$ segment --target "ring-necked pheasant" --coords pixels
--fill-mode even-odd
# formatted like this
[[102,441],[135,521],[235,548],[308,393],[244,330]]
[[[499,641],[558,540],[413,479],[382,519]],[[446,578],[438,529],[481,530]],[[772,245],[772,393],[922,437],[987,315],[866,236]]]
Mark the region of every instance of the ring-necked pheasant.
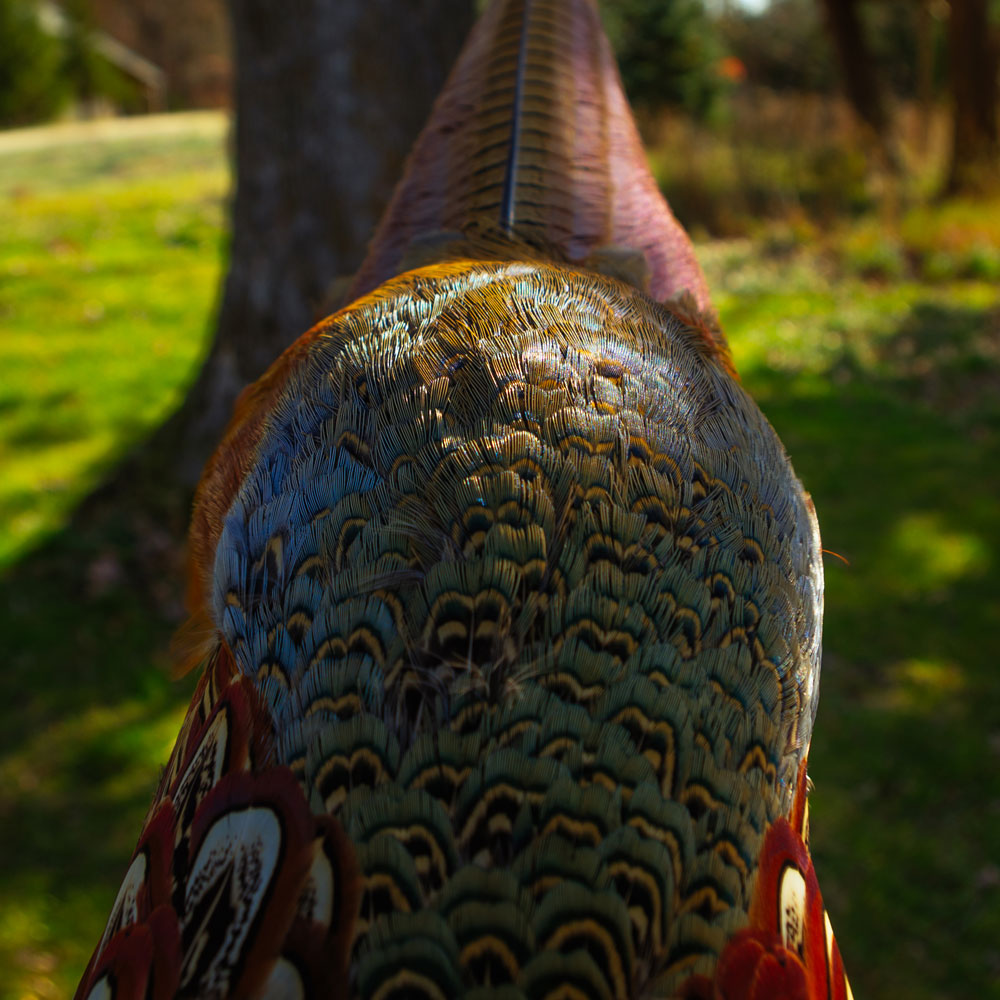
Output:
[[816,517],[774,432],[737,381],[691,247],[652,181],[592,0],[496,0],[476,27],[420,140],[356,280],[352,303],[301,337],[244,396],[199,488],[191,535],[193,612],[212,623],[205,670],[78,997],[313,997],[597,1000],[639,997],[754,998],[850,996],[805,843],[805,762],[818,692],[823,583]]

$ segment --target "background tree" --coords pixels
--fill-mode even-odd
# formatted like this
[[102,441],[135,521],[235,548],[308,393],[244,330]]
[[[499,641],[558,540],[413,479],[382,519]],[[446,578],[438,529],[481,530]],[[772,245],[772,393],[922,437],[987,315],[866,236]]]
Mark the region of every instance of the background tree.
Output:
[[829,30],[841,65],[844,91],[858,119],[866,125],[879,146],[886,148],[889,122],[883,89],[862,24],[858,0],[822,0]]
[[951,158],[946,191],[952,194],[986,194],[1000,190],[1000,134],[998,130],[998,69],[997,40],[991,24],[988,0],[951,0],[948,30],[951,87],[953,103],[953,136]]
[[739,6],[727,6],[720,15],[717,23],[725,48],[744,63],[748,80],[775,91],[805,93],[832,93],[836,84],[836,74],[828,38],[816,0],[775,0],[759,12],[751,12]]
[[603,21],[616,52],[627,94],[633,105],[652,107],[672,105],[698,118],[707,116],[712,110],[722,86],[717,69],[722,49],[714,22],[708,17],[702,0],[606,0],[602,5]]

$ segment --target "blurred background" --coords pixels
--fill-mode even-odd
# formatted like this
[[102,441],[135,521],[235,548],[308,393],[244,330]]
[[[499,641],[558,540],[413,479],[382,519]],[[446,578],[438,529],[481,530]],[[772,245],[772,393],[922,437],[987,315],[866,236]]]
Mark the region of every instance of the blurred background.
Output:
[[[304,328],[335,307],[475,11],[473,0],[233,0],[39,0],[0,0],[0,725],[0,998],[49,998],[70,994],[99,935],[195,679],[171,677],[170,637],[183,620],[183,539],[193,485],[237,392]],[[744,382],[777,429],[816,504],[828,554],[822,702],[810,759],[814,858],[856,995],[860,999],[1000,997],[1000,142],[998,138],[999,1],[978,0],[607,0],[604,14],[661,188],[693,237]]]

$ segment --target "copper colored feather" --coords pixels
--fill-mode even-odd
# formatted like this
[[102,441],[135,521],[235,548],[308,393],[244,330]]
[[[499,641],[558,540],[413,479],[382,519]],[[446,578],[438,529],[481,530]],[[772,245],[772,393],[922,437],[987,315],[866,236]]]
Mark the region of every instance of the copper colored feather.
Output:
[[805,764],[818,694],[823,583],[816,516],[773,430],[736,380],[689,243],[653,185],[596,12],[589,0],[496,0],[475,30],[417,147],[356,282],[354,302],[301,337],[243,397],[199,488],[191,532],[191,609],[213,634],[208,662],[78,997],[355,997],[367,1000],[603,1000],[654,997],[748,1000],[850,996],[807,848]]
[[471,35],[411,155],[405,177],[396,190],[352,288],[355,299],[395,275],[449,234],[461,234],[484,220],[573,264],[602,262],[633,273],[652,298],[663,303],[683,295],[692,299],[699,311],[712,311],[708,291],[688,236],[673,217],[654,180],[620,82],[615,61],[592,0],[513,0],[491,5]]

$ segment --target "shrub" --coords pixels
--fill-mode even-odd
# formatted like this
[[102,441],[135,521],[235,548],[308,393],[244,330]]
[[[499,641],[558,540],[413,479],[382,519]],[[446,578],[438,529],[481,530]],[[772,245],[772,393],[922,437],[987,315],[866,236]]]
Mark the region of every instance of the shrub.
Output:
[[709,117],[723,88],[718,68],[723,52],[713,23],[700,0],[606,0],[601,8],[606,28],[617,54],[624,84],[631,103],[654,108],[669,105],[683,110],[698,119]]
[[47,35],[40,26],[35,6],[27,0],[0,0],[0,126],[22,125],[49,118],[57,112],[67,98],[69,89],[62,72],[62,46],[58,40]]

